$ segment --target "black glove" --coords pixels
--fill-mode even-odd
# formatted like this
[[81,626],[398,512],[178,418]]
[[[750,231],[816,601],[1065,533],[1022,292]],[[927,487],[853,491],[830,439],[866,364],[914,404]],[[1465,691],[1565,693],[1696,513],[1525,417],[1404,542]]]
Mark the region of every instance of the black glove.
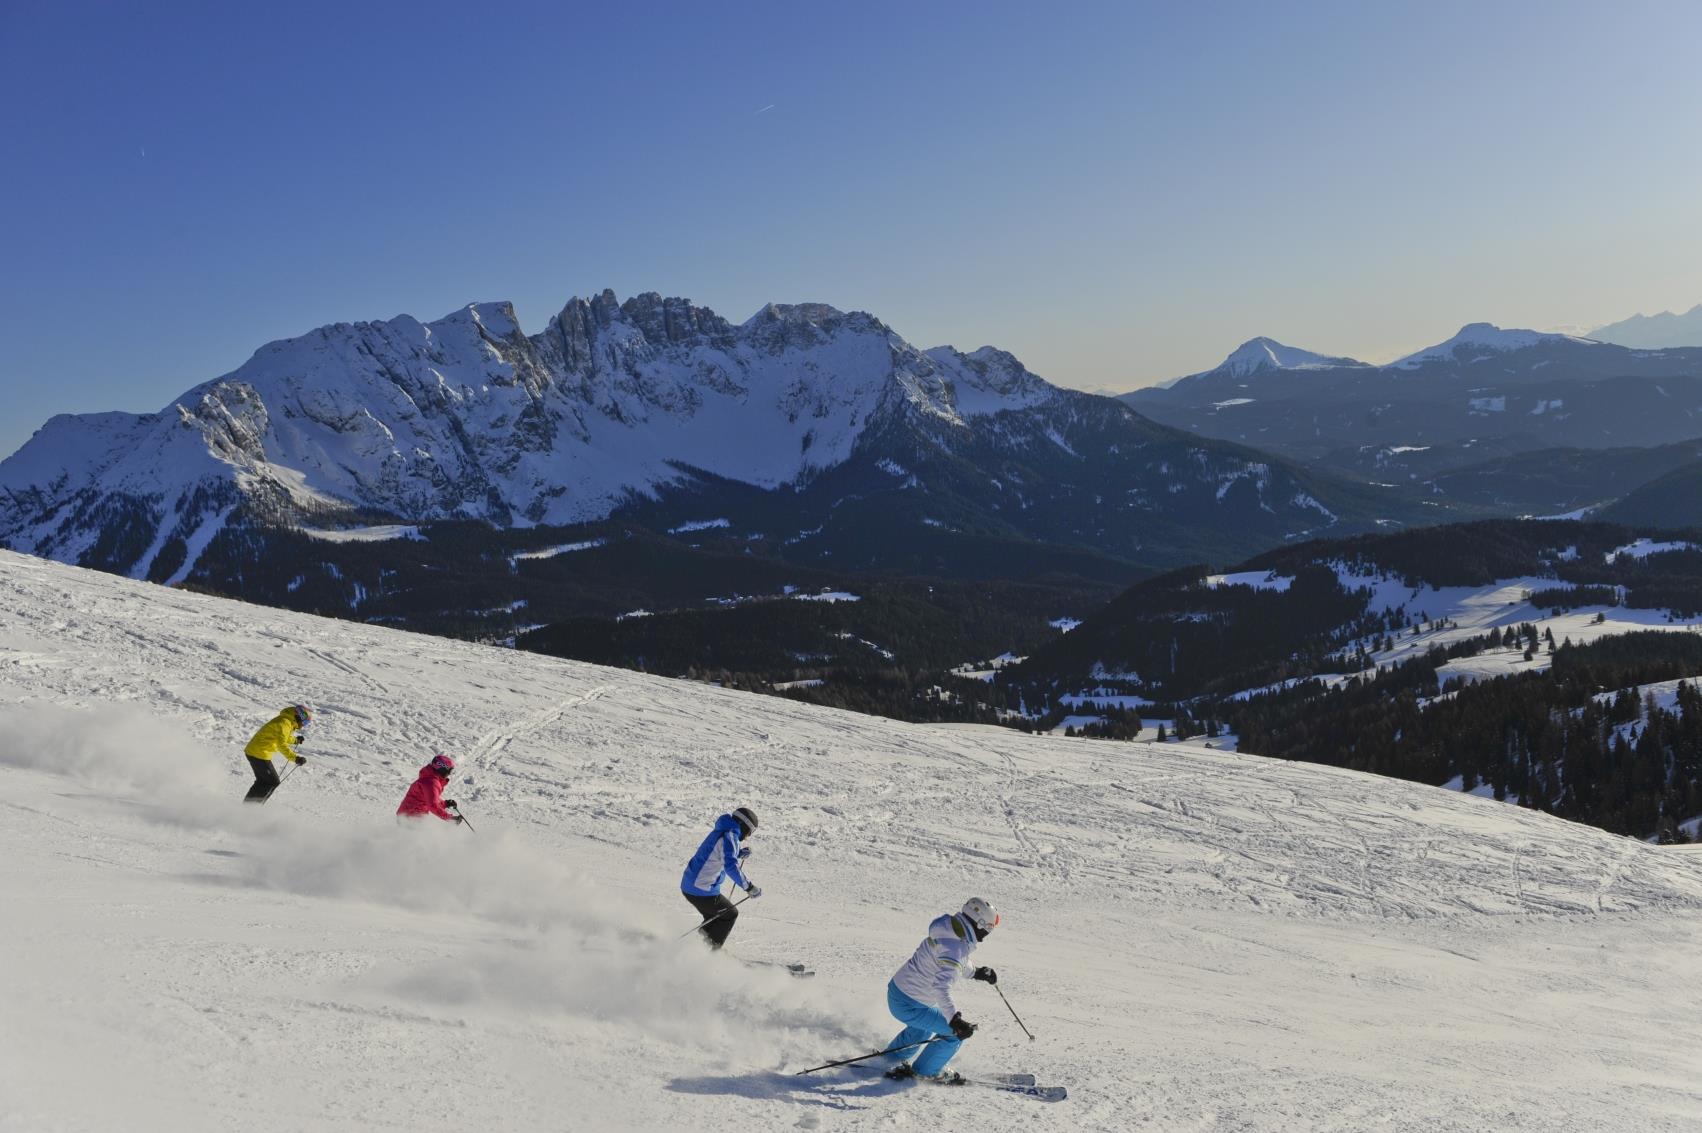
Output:
[[961,1013],[957,1013],[950,1019],[949,1024],[954,1035],[960,1040],[967,1040],[975,1033],[977,1026],[963,1019]]
[[442,803],[446,809],[458,810],[458,805],[456,801],[452,799],[447,799]]
[[297,754],[295,761],[298,766],[305,765],[305,758]]
[[982,966],[975,969],[972,974],[973,979],[997,985],[997,975],[994,969],[990,967]]

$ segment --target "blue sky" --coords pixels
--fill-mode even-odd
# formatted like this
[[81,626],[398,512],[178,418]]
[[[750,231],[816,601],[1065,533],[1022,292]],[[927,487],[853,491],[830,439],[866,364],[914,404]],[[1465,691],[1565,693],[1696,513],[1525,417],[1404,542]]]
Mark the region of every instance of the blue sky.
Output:
[[466,302],[511,298],[533,332],[571,296],[604,288],[686,295],[740,321],[766,301],[820,301],[874,312],[917,345],[1002,346],[1060,385],[1121,390],[1210,366],[1251,335],[1378,360],[1443,339],[1467,321],[1575,329],[1702,301],[1701,5],[1524,3],[1116,4],[818,4],[794,3],[0,5],[0,453],[10,452],[53,412],[158,409],[191,385],[237,367],[259,344],[335,321],[441,315]]

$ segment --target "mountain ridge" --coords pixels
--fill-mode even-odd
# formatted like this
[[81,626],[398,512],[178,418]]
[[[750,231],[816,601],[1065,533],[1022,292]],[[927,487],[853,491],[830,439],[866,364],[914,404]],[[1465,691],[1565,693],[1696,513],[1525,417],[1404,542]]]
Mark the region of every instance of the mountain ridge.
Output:
[[[246,539],[258,528],[473,522],[504,529],[573,527],[624,515],[658,533],[706,516],[723,518],[748,552],[809,555],[868,568],[931,571],[945,538],[1040,541],[1150,568],[1193,555],[1242,553],[1326,528],[1429,518],[1415,503],[1150,421],[1123,402],[1055,387],[997,347],[916,349],[875,316],[818,303],[768,304],[739,325],[687,300],[645,292],[622,301],[607,290],[571,300],[535,335],[525,334],[508,302],[470,304],[428,324],[406,315],[379,322],[338,323],[264,345],[237,370],[196,385],[157,414],[56,416],[0,467],[0,539],[15,549],[159,581],[224,586],[256,574]],[[224,581],[197,567],[210,547]]]
[[1603,325],[1590,332],[1590,337],[1634,348],[1655,349],[1691,346],[1702,346],[1702,302],[1684,312],[1664,311],[1654,315],[1637,314],[1617,322]]
[[1234,440],[1301,461],[1314,462],[1346,449],[1380,447],[1402,452],[1434,446],[1484,444],[1503,449],[1606,448],[1677,443],[1702,434],[1702,348],[1639,350],[1569,335],[1502,329],[1480,322],[1466,325],[1454,337],[1386,366],[1262,371],[1255,380],[1223,370],[1188,376],[1167,387],[1149,387],[1123,395],[1122,399],[1156,420],[1206,436]]
[[1467,323],[1449,339],[1403,357],[1390,364],[1390,368],[1413,369],[1428,362],[1471,361],[1548,342],[1564,340],[1580,344],[1595,344],[1591,339],[1557,333],[1512,328],[1505,329],[1488,322]]

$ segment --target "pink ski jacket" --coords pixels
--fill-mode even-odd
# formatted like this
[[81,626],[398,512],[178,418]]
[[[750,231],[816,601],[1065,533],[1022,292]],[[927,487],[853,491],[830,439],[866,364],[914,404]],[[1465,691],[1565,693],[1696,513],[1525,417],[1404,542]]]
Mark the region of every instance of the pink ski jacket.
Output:
[[429,764],[421,768],[417,779],[410,786],[396,812],[400,816],[423,818],[428,815],[434,815],[445,820],[451,820],[452,816],[442,802],[446,781]]

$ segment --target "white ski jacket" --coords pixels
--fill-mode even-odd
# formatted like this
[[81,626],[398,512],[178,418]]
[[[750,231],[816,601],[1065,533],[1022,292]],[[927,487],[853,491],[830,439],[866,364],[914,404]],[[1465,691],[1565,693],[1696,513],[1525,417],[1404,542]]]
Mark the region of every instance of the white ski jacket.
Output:
[[974,970],[970,958],[978,942],[972,925],[962,916],[947,913],[930,923],[928,937],[920,944],[911,958],[895,974],[892,981],[899,990],[914,1000],[940,1009],[948,1019],[958,1013],[950,993],[952,985],[958,978],[971,976]]

